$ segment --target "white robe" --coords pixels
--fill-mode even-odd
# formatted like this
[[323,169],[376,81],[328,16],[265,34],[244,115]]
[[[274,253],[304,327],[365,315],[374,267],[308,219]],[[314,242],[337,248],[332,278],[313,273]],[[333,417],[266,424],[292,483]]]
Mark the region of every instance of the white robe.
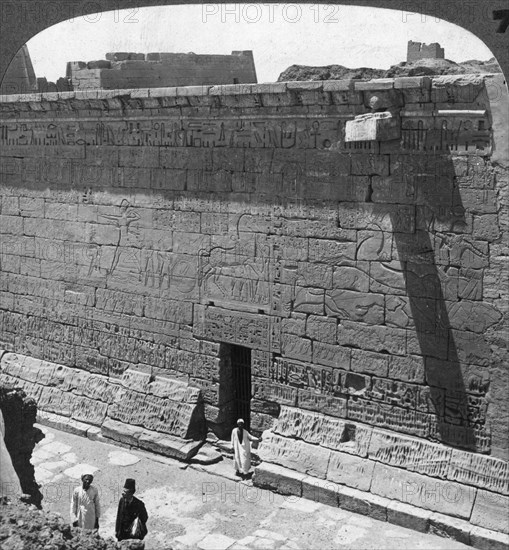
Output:
[[251,466],[251,448],[250,441],[258,441],[258,438],[251,436],[247,430],[243,428],[243,439],[242,444],[239,440],[239,428],[237,427],[232,430],[231,441],[234,454],[234,460],[235,470],[244,474],[248,474]]
[[90,530],[94,529],[96,520],[100,517],[100,507],[98,490],[92,485],[85,491],[82,486],[81,486],[74,489],[71,505],[71,523],[78,521],[78,527]]
[[22,491],[19,478],[13,466],[11,458],[4,441],[5,427],[2,413],[0,410],[0,497],[6,497],[13,498],[21,495]]

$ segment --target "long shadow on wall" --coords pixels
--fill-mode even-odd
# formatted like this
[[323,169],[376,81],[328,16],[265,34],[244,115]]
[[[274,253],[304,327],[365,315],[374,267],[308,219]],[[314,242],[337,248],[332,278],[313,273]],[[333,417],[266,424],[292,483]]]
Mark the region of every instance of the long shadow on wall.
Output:
[[[397,252],[405,282],[407,301],[404,306],[409,318],[407,352],[424,356],[426,386],[420,395],[418,409],[430,416],[430,437],[454,447],[487,452],[490,444],[484,425],[485,411],[483,395],[488,388],[470,378],[465,358],[460,356],[451,322],[454,315],[455,327],[462,326],[462,315],[468,315],[469,307],[462,310],[461,301],[475,308],[475,300],[482,299],[482,269],[477,269],[482,263],[481,243],[475,243],[468,234],[471,230],[455,179],[453,160],[449,154],[412,153],[400,156],[395,167],[399,201],[415,206],[415,232],[397,232],[401,214],[397,211],[391,215]],[[462,341],[462,347],[466,344],[468,354],[471,342]],[[483,337],[478,334],[472,333],[472,339]],[[376,189],[373,196],[376,203]]]

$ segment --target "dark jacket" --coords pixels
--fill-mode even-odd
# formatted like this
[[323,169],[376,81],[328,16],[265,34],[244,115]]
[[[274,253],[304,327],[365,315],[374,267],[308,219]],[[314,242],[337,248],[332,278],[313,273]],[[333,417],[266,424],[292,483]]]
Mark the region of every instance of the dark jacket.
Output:
[[132,501],[128,504],[122,496],[119,501],[116,522],[115,532],[118,540],[122,540],[132,538],[130,531],[131,526],[135,518],[139,517],[143,524],[146,524],[148,516],[144,503],[135,497],[134,496]]

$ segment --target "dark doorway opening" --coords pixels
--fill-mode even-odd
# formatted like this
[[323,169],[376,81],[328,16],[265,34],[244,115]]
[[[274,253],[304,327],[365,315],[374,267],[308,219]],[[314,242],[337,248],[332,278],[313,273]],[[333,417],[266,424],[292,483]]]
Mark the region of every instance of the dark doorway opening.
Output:
[[251,349],[233,344],[222,343],[220,353],[220,380],[219,397],[220,419],[217,436],[228,439],[239,418],[244,419],[246,429],[250,430],[250,413],[252,392],[251,375]]
[[234,395],[234,406],[235,416],[234,423],[239,418],[244,419],[245,425],[248,430],[250,429],[250,412],[251,390],[251,349],[232,344],[231,349],[232,372]]

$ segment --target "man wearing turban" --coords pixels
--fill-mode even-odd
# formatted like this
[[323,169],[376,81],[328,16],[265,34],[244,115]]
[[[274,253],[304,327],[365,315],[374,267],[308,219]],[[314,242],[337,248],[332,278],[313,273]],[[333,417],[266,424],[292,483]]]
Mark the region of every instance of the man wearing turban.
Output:
[[71,504],[71,522],[74,527],[79,527],[86,530],[99,529],[100,508],[99,495],[97,488],[92,485],[93,477],[91,474],[85,474],[81,476],[82,486],[74,488]]
[[237,427],[232,430],[231,441],[234,454],[234,463],[236,475],[244,478],[248,475],[251,465],[251,441],[259,441],[257,437],[252,436],[244,427],[244,419],[238,419],[237,423]]

